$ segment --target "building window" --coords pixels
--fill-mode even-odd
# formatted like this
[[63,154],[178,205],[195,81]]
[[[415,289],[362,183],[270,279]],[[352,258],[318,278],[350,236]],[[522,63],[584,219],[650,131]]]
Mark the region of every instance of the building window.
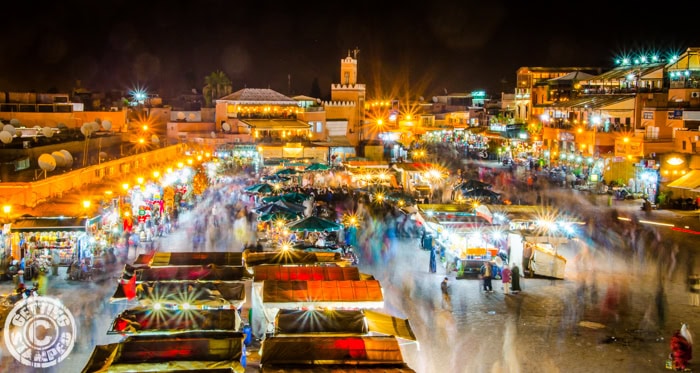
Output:
[[349,72],[345,72],[344,75],[344,82],[346,85],[350,85],[349,84],[350,75]]
[[687,146],[686,145],[686,141],[684,141],[686,140],[682,141],[682,150],[686,150]]
[[316,124],[316,128],[315,132],[317,133],[321,133],[322,131],[322,122],[317,122]]
[[643,112],[643,119],[648,119],[652,120],[654,119],[653,112]]

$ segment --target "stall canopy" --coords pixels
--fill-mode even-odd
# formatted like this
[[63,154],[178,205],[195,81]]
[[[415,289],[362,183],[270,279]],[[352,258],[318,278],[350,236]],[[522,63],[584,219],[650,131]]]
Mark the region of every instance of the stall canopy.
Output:
[[358,267],[338,267],[316,266],[291,266],[267,265],[265,266],[258,266],[254,267],[254,273],[253,278],[255,282],[270,280],[286,281],[295,280],[337,281],[342,280],[360,280],[360,275]]
[[170,281],[242,281],[249,280],[251,277],[250,273],[242,266],[227,266],[208,265],[204,266],[176,266],[143,268],[138,268],[133,271],[137,282],[161,281],[159,282]]
[[267,308],[288,309],[308,308],[312,307],[321,308],[360,309],[369,308],[382,308],[384,304],[382,291],[379,281],[375,280],[343,281],[281,281],[269,280],[263,282],[262,299],[263,306]]
[[700,170],[691,170],[691,171],[675,180],[667,184],[667,187],[683,189],[689,189],[691,190],[700,187]]
[[243,348],[243,335],[239,333],[201,334],[183,333],[176,336],[129,336],[119,343],[96,346],[84,368],[82,373],[103,372],[175,372],[192,371],[212,373],[225,372],[237,372],[244,373],[245,369],[241,363]]
[[298,334],[317,333],[340,334],[359,334],[376,333],[399,338],[410,341],[417,341],[415,336],[408,320],[370,310],[280,310],[276,317],[275,326],[276,334]]
[[150,334],[170,334],[185,331],[205,331],[209,332],[238,331],[241,320],[238,312],[227,310],[163,310],[156,312],[148,308],[140,307],[123,311],[114,320],[107,334],[139,335]]
[[344,262],[339,253],[335,252],[307,252],[300,250],[296,250],[292,249],[273,252],[253,252],[246,250],[243,254],[243,260],[248,267],[269,264],[284,264],[288,265],[297,264],[305,264],[309,265],[316,264],[343,264]]
[[[142,282],[136,286],[136,296],[143,307],[150,307],[158,303],[164,308],[181,308],[236,309],[242,306],[245,301],[245,282],[215,282]],[[118,285],[114,294],[111,298],[111,302],[129,300],[122,285]]]
[[23,231],[85,231],[87,226],[99,221],[100,217],[99,216],[91,218],[83,217],[42,217],[24,216],[12,222],[11,230],[16,232]]
[[312,371],[317,372],[324,368],[334,372],[353,372],[366,370],[370,372],[415,372],[405,364],[398,342],[395,337],[377,336],[334,336],[330,337],[322,336],[308,336],[296,337],[273,337],[264,340],[261,347],[261,372],[283,372]]
[[214,264],[218,266],[243,266],[243,255],[239,252],[156,252],[153,256],[145,255],[140,255],[133,264],[144,264],[152,267],[169,266],[201,266],[210,264]]

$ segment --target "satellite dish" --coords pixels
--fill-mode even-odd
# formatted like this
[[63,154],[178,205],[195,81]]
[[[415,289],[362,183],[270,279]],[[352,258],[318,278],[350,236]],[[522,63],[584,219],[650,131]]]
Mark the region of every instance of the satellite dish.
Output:
[[222,128],[224,132],[229,132],[231,129],[231,127],[229,123],[226,122],[222,124]]
[[92,129],[91,133],[93,133],[99,131],[100,127],[100,124],[96,122],[90,122],[91,129]]
[[100,118],[96,118],[94,122],[100,125],[101,125],[102,121]]
[[106,160],[108,157],[108,153],[104,152],[99,152],[99,156],[100,160]]
[[64,167],[68,164],[62,152],[58,151],[55,151],[50,154],[54,158],[56,167]]
[[48,127],[43,127],[41,130],[41,132],[45,137],[50,138],[54,135],[54,132],[52,128]]
[[112,122],[109,120],[104,120],[101,124],[105,131],[111,131],[112,126]]
[[15,118],[14,118],[10,120],[10,124],[14,126],[20,126],[20,122],[19,119]]
[[58,129],[63,130],[67,129],[68,127],[67,128],[66,124],[62,123],[58,123],[57,126]]
[[63,149],[58,152],[61,152],[63,154],[64,158],[66,161],[66,167],[71,167],[73,163],[73,159],[72,154],[68,151],[64,149]]
[[190,113],[188,116],[187,120],[190,121],[195,121],[196,119],[196,117],[194,113]]
[[36,130],[41,130],[41,126],[37,125],[32,128]]
[[16,130],[15,126],[14,126],[10,124],[3,126],[3,131],[7,131],[8,132],[14,137],[16,134]]
[[4,131],[0,131],[0,141],[5,144],[8,144],[12,142],[13,137],[8,131],[2,130]]
[[152,143],[154,144],[158,144],[160,141],[157,135],[152,135],[151,140]]
[[433,103],[437,103],[438,101],[438,100],[437,96],[433,96],[432,99]]
[[183,120],[187,117],[186,116],[184,112],[178,112],[177,115],[177,119],[179,120]]
[[51,154],[45,153],[38,158],[38,164],[41,169],[45,171],[53,171],[56,167],[56,160]]
[[216,138],[216,132],[214,131],[213,130],[210,134],[212,138]]

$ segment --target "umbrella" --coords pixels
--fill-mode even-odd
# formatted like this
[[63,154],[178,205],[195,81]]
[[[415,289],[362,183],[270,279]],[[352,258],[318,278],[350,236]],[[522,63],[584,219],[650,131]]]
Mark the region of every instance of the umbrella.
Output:
[[300,204],[295,203],[282,200],[278,200],[280,201],[273,202],[273,204],[286,208],[292,211],[301,211],[299,212],[306,210],[306,207]]
[[275,182],[283,182],[288,181],[291,179],[290,178],[278,175],[271,175],[267,176],[263,176],[262,179],[266,181]]
[[295,220],[299,218],[301,213],[294,212],[290,212],[278,211],[279,212],[267,213],[258,216],[257,220],[265,222],[267,221],[282,220],[290,221]]
[[270,203],[263,206],[256,208],[255,212],[259,214],[281,213],[298,213],[302,211],[292,209],[288,207],[274,203]]
[[276,172],[275,175],[279,175],[277,176],[284,175],[296,175],[298,172],[294,169],[290,168],[286,168]]
[[294,231],[316,232],[327,231],[325,232],[333,231],[337,231],[341,229],[343,225],[315,216],[311,216],[295,222],[293,222],[287,225],[288,229]]
[[265,203],[269,203],[278,201],[282,201],[296,203],[301,203],[306,200],[310,198],[310,196],[303,193],[293,192],[283,194],[274,196],[265,197],[261,200]]
[[485,189],[489,189],[493,186],[491,184],[485,183],[475,179],[470,179],[468,180],[463,182],[457,185],[453,188],[453,190],[460,189],[464,190]]
[[248,187],[244,189],[245,192],[252,193],[258,193],[263,194],[270,193],[274,190],[273,189],[272,185],[265,183],[260,183]]
[[331,168],[327,165],[322,163],[313,163],[311,164],[305,168],[305,171],[323,171],[328,170]]

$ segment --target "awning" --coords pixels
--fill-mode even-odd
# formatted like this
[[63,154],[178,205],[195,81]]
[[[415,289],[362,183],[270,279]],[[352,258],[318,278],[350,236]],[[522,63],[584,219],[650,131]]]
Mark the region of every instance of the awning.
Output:
[[[245,302],[245,282],[231,282],[227,283],[221,282],[214,283],[210,282],[143,282],[137,285],[137,297],[142,307],[151,307],[157,303],[161,304],[162,309],[181,309],[186,303],[190,309],[239,309]],[[126,301],[127,298],[122,285],[117,285],[116,290],[110,301]]]
[[393,367],[405,365],[399,345],[395,337],[377,336],[335,336],[331,337],[323,336],[297,336],[293,337],[274,337],[265,339],[262,344],[261,366],[264,369],[283,364],[319,368],[333,364],[353,364],[356,368],[370,364],[377,365],[386,365]]
[[386,314],[366,309],[362,311],[366,318],[369,331],[388,335],[392,335],[398,338],[411,341],[417,341],[416,337],[411,327],[408,319],[402,319]]
[[275,334],[304,334],[313,333],[336,334],[355,334],[360,335],[368,333],[364,314],[358,310],[289,310],[281,309],[277,314],[275,318]]
[[672,182],[668,183],[666,187],[685,189],[695,189],[700,187],[700,170],[691,170],[691,171],[680,177]]
[[100,218],[98,217],[89,218],[83,217],[24,217],[14,221],[11,225],[10,231],[21,231],[86,231],[87,225],[92,224]]
[[168,281],[172,282],[183,281],[241,281],[248,280],[252,277],[245,267],[241,266],[224,266],[208,265],[206,266],[175,266],[144,268],[138,268],[134,270],[137,282],[159,281],[162,282]]
[[277,280],[281,281],[300,280],[332,281],[347,280],[360,280],[359,268],[353,266],[345,267],[311,266],[290,266],[270,265],[254,266],[254,282],[269,280]]
[[384,304],[383,295],[380,283],[376,280],[338,281],[280,281],[271,280],[263,282],[262,301],[264,307],[281,309],[318,308],[358,309],[373,308],[383,308]]
[[243,254],[239,252],[157,252],[153,257],[149,265],[152,267],[167,266],[192,266],[214,264],[218,266],[243,266]]
[[180,310],[163,310],[157,313],[148,308],[141,307],[125,310],[115,318],[107,334],[135,335],[156,334],[171,334],[186,331],[204,331],[211,332],[238,331],[241,320],[237,310],[190,310],[186,311]]
[[273,252],[251,252],[247,250],[243,252],[243,258],[245,265],[249,267],[267,264],[284,264],[288,265],[297,264],[344,264],[345,262],[337,252],[307,252],[300,250],[289,250]]
[[82,372],[169,372],[198,371],[211,373],[216,372],[237,372],[244,373],[245,369],[241,363],[244,336],[239,333],[223,333],[209,337],[187,335],[175,336],[136,336],[128,337],[120,343],[96,346]]
[[417,341],[415,336],[408,320],[399,318],[383,313],[370,310],[280,310],[277,314],[275,324],[276,334],[302,334],[315,333],[338,334],[359,334],[376,333],[391,336],[410,341]]

